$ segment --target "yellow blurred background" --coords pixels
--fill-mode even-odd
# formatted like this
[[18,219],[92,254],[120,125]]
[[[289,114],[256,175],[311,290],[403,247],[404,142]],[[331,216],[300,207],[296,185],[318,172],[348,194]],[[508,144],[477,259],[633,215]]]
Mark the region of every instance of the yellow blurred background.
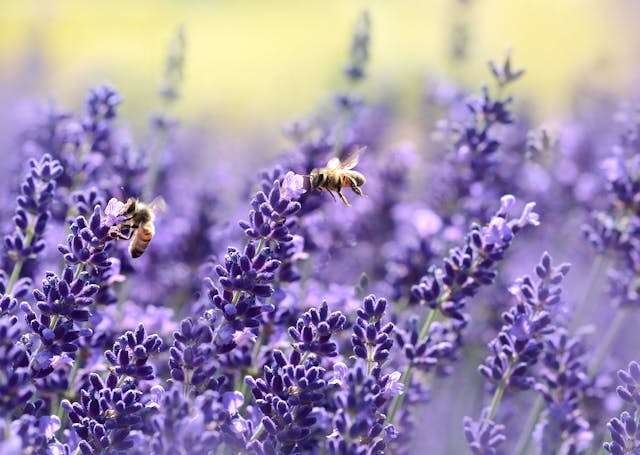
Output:
[[[0,83],[32,95],[55,99],[65,106],[76,107],[89,87],[104,82],[112,83],[125,97],[124,115],[136,118],[158,105],[156,95],[168,41],[181,23],[186,28],[187,50],[183,96],[178,108],[182,116],[215,119],[233,130],[256,126],[271,127],[307,112],[344,83],[340,73],[347,57],[352,26],[359,12],[367,7],[372,17],[372,60],[363,90],[374,99],[379,93],[393,93],[409,114],[418,112],[427,74],[450,76],[475,88],[487,79],[486,61],[491,58],[501,58],[510,47],[517,67],[526,67],[527,75],[515,88],[535,103],[536,109],[543,115],[562,116],[576,87],[587,82],[599,88],[623,93],[635,80],[638,50],[638,9],[632,1],[572,0],[429,0],[284,0],[172,1],[168,0],[54,1],[1,0],[0,11]],[[468,24],[469,36],[468,59],[456,64],[450,57],[452,29],[457,24]]]

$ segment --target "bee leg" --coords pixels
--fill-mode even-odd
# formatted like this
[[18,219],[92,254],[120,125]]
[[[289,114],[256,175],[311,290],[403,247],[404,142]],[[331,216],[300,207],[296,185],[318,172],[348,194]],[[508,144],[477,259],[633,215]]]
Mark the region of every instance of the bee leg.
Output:
[[129,231],[127,234],[124,234],[119,230],[115,232],[114,231],[115,238],[125,240],[129,240],[132,238],[134,230],[130,230]]
[[343,193],[342,194],[341,190],[338,190],[337,193],[340,198],[346,207],[350,207],[350,205],[347,199]]
[[363,196],[363,192],[362,192],[361,188],[356,185],[352,185],[351,188],[353,192],[360,196]]
[[353,192],[360,196],[364,196],[363,195],[361,188],[358,185],[357,181],[353,178],[351,176],[348,180],[348,183]]
[[126,234],[123,234],[122,229],[123,225],[121,223],[120,225],[114,226],[111,229],[109,233],[110,236],[115,239],[130,240],[132,237],[135,230],[130,226],[125,224],[124,226],[128,228],[129,228]]
[[331,190],[326,190],[332,197],[334,200],[335,201],[336,201],[336,197],[335,196]]

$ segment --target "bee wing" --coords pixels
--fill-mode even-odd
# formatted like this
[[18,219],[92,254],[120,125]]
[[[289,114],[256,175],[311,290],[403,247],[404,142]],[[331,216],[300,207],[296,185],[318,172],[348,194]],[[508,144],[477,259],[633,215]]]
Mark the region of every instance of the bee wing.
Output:
[[359,162],[360,156],[365,149],[363,146],[350,153],[345,159],[340,162],[340,168],[347,170],[353,169]]
[[327,163],[326,168],[329,169],[337,169],[341,166],[341,162],[339,158],[335,157],[333,158],[331,158]]
[[154,214],[159,215],[164,214],[167,210],[167,204],[165,200],[160,196],[154,198],[148,205],[150,209]]

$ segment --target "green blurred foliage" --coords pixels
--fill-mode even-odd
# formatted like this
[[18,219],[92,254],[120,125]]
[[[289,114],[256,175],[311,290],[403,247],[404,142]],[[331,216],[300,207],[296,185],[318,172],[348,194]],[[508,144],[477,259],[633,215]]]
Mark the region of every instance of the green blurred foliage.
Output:
[[[559,116],[567,110],[576,88],[587,84],[597,88],[621,93],[634,82],[638,8],[630,1],[566,0],[381,0],[374,1],[322,0],[255,0],[213,1],[127,0],[93,1],[61,0],[51,1],[3,0],[0,4],[0,83],[35,95],[55,98],[65,105],[75,106],[90,86],[107,81],[117,87],[126,99],[125,114],[138,119],[159,103],[156,95],[162,76],[166,47],[178,25],[185,25],[187,49],[183,95],[178,107],[180,114],[235,129],[275,126],[306,112],[344,83],[340,74],[347,55],[352,24],[363,7],[370,10],[373,26],[371,75],[362,88],[372,98],[392,95],[408,119],[416,119],[427,76],[435,73],[477,87],[487,78],[486,62],[512,49],[516,65],[527,69],[526,77],[516,85],[521,99],[523,93],[539,114]],[[457,34],[466,36],[465,58],[455,58],[452,39]]]

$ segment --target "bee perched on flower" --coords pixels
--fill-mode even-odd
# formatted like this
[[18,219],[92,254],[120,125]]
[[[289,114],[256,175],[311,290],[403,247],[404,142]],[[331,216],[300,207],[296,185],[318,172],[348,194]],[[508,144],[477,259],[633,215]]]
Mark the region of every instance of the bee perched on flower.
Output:
[[155,235],[156,231],[154,221],[157,214],[163,213],[166,209],[166,204],[163,198],[157,197],[151,203],[146,204],[134,198],[129,198],[126,203],[112,198],[107,205],[107,215],[111,225],[109,234],[113,238],[118,239],[131,240],[129,250],[132,258],[138,258],[145,252],[149,244]]

